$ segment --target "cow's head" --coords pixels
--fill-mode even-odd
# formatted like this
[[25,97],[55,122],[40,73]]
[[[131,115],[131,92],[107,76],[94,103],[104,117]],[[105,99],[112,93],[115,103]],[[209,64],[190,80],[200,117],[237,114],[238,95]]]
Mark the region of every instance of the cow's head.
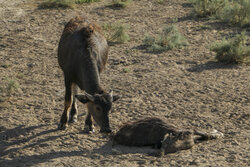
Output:
[[96,123],[100,126],[100,132],[103,132],[110,133],[111,131],[109,123],[109,111],[111,110],[112,104],[112,103],[120,98],[119,96],[113,96],[113,92],[112,91],[109,93],[104,92],[101,94],[97,94],[91,95],[87,93],[86,93],[83,95],[75,95],[76,98],[81,102],[85,104],[86,103],[87,105],[89,114],[91,114]]

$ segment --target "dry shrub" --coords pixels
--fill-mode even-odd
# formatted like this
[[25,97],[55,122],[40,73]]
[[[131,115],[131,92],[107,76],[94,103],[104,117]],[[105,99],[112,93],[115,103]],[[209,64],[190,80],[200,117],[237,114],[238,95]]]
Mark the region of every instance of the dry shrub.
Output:
[[149,52],[162,52],[175,48],[181,48],[184,46],[188,45],[188,43],[186,39],[182,36],[175,25],[171,25],[163,28],[162,33],[155,37],[150,36],[146,36],[143,42],[144,46],[146,46],[146,50]]
[[50,8],[73,8],[74,2],[75,1],[69,0],[47,0],[43,2],[39,5],[39,8],[43,9]]
[[127,33],[129,26],[125,24],[119,23],[108,23],[110,24],[105,24],[102,26],[105,34],[104,34],[108,41],[111,42],[124,43],[129,41],[129,35]]
[[229,39],[225,39],[225,37],[223,40],[219,42],[217,42],[211,46],[211,50],[215,52],[216,52],[216,58],[219,62],[230,63],[234,63],[239,64],[243,63],[248,64],[250,63],[250,47],[246,45],[247,36],[246,36],[245,32],[241,32],[243,33],[239,34],[233,38]]
[[101,0],[75,0],[75,3],[78,4],[86,3],[99,2]]
[[107,5],[110,7],[119,8],[124,8],[130,5],[132,1],[133,0],[112,0],[111,4]]
[[39,5],[39,8],[43,9],[48,8],[73,8],[74,6],[74,4],[79,4],[86,3],[97,2],[101,0],[47,0],[43,2]]
[[17,80],[15,79],[6,77],[6,79],[5,77],[2,81],[2,84],[0,86],[0,102],[3,102],[10,97],[12,93],[16,91],[19,87],[19,84]]
[[234,24],[242,26],[242,27],[248,25],[249,27],[250,23],[250,1],[248,0],[239,0],[235,1],[235,0],[226,4],[222,11],[218,14],[219,18],[223,20],[231,23]]
[[198,17],[206,17],[211,16],[216,14],[224,7],[227,2],[228,4],[228,1],[226,0],[190,0],[194,8],[193,13],[194,11],[194,14]]

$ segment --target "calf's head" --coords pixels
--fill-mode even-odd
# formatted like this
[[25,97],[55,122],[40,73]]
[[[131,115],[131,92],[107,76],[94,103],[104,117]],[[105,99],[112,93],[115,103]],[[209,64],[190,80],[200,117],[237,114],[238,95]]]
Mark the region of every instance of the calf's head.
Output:
[[91,114],[93,118],[100,128],[100,132],[103,132],[110,133],[111,131],[109,123],[109,111],[111,110],[112,104],[112,103],[120,98],[119,96],[113,96],[113,92],[109,93],[104,92],[101,94],[97,94],[91,95],[87,93],[86,93],[83,95],[75,95],[76,98],[81,102],[85,104],[87,104],[89,114]]

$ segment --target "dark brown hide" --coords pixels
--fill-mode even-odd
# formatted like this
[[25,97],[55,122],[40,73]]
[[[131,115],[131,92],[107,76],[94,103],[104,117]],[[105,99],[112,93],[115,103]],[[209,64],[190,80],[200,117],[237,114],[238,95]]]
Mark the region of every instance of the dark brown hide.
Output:
[[215,131],[208,133],[203,132],[195,130],[187,130],[178,128],[173,125],[169,124],[162,120],[158,118],[147,118],[123,125],[119,131],[114,135],[112,139],[114,144],[118,144],[128,146],[157,146],[161,147],[161,151],[156,153],[164,154],[169,153],[173,153],[177,151],[182,150],[189,149],[197,143],[206,140],[215,139],[223,136],[223,134],[219,132]]
[[[110,109],[112,104],[112,99],[111,95],[103,90],[100,85],[100,73],[104,68],[107,61],[108,55],[108,47],[107,42],[103,35],[102,35],[100,27],[93,23],[90,23],[86,18],[78,17],[72,19],[66,24],[61,37],[58,48],[58,61],[60,66],[64,73],[65,85],[65,106],[64,111],[61,118],[59,128],[64,130],[67,126],[67,124],[69,117],[69,113],[70,111],[71,121],[76,121],[77,115],[77,110],[75,100],[75,95],[77,92],[77,87],[85,91],[88,95],[84,101],[84,103],[87,103],[88,109],[88,114],[85,123],[91,131],[92,127],[92,116],[102,130],[108,132],[110,131],[108,115]],[[100,100],[96,100],[96,98],[101,97]]]
[[174,133],[178,131],[178,130],[179,129],[172,125],[170,125],[166,123],[162,120],[158,118],[147,118],[126,124],[114,135],[113,140],[114,144],[117,144],[129,146],[159,146],[161,145],[161,141],[163,140],[166,133]]

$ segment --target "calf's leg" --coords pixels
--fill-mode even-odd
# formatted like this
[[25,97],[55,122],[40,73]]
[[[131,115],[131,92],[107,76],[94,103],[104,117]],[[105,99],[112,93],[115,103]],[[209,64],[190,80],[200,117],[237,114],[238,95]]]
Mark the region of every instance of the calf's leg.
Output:
[[213,131],[208,133],[203,132],[196,130],[194,130],[194,135],[196,135],[194,138],[195,143],[197,143],[201,141],[215,139],[222,137],[223,137],[223,133],[219,132],[216,130]]

